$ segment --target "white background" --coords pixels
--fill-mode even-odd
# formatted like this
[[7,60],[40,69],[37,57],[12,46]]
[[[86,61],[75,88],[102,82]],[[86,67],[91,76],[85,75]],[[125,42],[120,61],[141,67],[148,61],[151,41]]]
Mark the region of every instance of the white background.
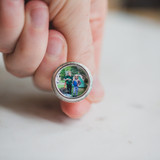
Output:
[[73,120],[67,117],[60,111],[58,102],[51,93],[41,92],[34,87],[30,78],[20,79],[14,77],[5,71],[3,66],[2,59],[0,59],[0,147],[0,160],[91,160],[160,160],[160,24],[151,20],[145,19],[131,15],[127,15],[123,13],[113,12],[107,18],[102,54],[101,73],[101,79],[106,92],[103,102],[94,105],[89,113],[80,120]]

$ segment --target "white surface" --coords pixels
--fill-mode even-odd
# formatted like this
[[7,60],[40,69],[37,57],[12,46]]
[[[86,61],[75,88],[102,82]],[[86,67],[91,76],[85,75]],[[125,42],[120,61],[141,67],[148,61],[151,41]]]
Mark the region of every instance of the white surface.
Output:
[[95,160],[160,160],[160,52],[160,24],[141,18],[127,15],[120,13],[110,13],[107,21],[106,30],[104,41],[101,76],[106,92],[106,96],[103,102],[93,106],[91,110],[86,116],[79,120],[71,120],[61,113],[58,102],[54,100],[52,94],[39,91],[35,89],[30,79],[17,79],[6,72],[2,66],[0,68],[0,160],[86,160],[90,159]]

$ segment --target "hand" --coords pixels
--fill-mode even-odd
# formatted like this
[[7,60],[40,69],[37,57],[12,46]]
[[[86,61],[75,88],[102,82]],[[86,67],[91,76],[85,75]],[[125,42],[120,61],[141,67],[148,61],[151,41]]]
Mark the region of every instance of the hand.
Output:
[[[67,0],[69,1],[63,0],[60,1],[56,0],[44,0],[44,2],[38,0],[30,1],[24,6],[24,0],[0,0],[0,50],[4,55],[4,60],[6,68],[9,72],[18,77],[23,77],[32,76],[35,85],[44,90],[51,90],[51,76],[55,69],[61,64],[67,61],[74,61],[82,63],[88,67],[94,77],[93,88],[87,99],[77,103],[71,103],[61,102],[61,107],[64,113],[73,118],[78,118],[85,114],[91,106],[91,103],[100,101],[103,96],[103,89],[99,81],[98,76],[100,52],[106,8],[106,0]],[[49,30],[49,22],[55,28]]]

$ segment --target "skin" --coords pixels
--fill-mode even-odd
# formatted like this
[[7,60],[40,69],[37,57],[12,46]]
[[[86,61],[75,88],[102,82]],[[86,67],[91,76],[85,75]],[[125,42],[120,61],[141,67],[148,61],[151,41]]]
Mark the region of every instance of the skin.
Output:
[[[106,9],[106,0],[42,0],[44,1],[37,0],[32,0],[24,5],[24,0],[0,0],[0,50],[3,54],[5,65],[8,72],[18,77],[25,77],[32,76],[35,85],[41,89],[51,91],[51,82],[50,82],[52,74],[59,65],[67,61],[74,61],[79,62],[87,66],[90,70],[94,78],[92,90],[88,97],[80,102],[74,103],[60,102],[62,110],[67,115],[72,118],[79,118],[85,114],[90,108],[92,103],[100,101],[104,95],[103,88],[98,78],[99,66],[100,53]],[[49,21],[50,23],[50,30],[49,27]]]

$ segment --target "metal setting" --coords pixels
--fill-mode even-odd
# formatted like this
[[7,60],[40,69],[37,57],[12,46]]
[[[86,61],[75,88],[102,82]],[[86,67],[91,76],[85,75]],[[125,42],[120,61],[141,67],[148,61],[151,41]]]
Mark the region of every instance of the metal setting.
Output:
[[[52,88],[54,93],[57,97],[63,101],[70,102],[77,102],[82,100],[87,97],[90,92],[92,88],[92,76],[88,68],[82,64],[75,62],[67,62],[59,66],[53,74],[51,82]],[[87,85],[81,78],[81,82],[82,80],[85,86],[86,85],[85,89],[83,89],[84,91],[82,94],[75,97],[71,96],[71,92],[70,95],[70,97],[66,96],[60,89],[61,89],[63,88],[58,88],[58,83],[61,83],[56,79],[60,78],[60,74],[62,71],[62,70],[67,68],[68,67],[72,67],[79,68],[76,70],[81,70],[82,73],[84,73],[87,80]],[[75,78],[79,77],[78,78],[79,82],[80,81],[79,79],[80,75],[82,78],[83,76],[82,77],[80,73],[79,75],[75,74],[77,75],[73,75],[76,76]],[[71,82],[73,87],[74,82],[73,83]],[[78,94],[78,91],[76,91],[76,94]],[[71,71],[67,71],[70,72],[71,74]],[[77,82],[76,80],[75,84]],[[73,81],[75,80],[71,80]]]

